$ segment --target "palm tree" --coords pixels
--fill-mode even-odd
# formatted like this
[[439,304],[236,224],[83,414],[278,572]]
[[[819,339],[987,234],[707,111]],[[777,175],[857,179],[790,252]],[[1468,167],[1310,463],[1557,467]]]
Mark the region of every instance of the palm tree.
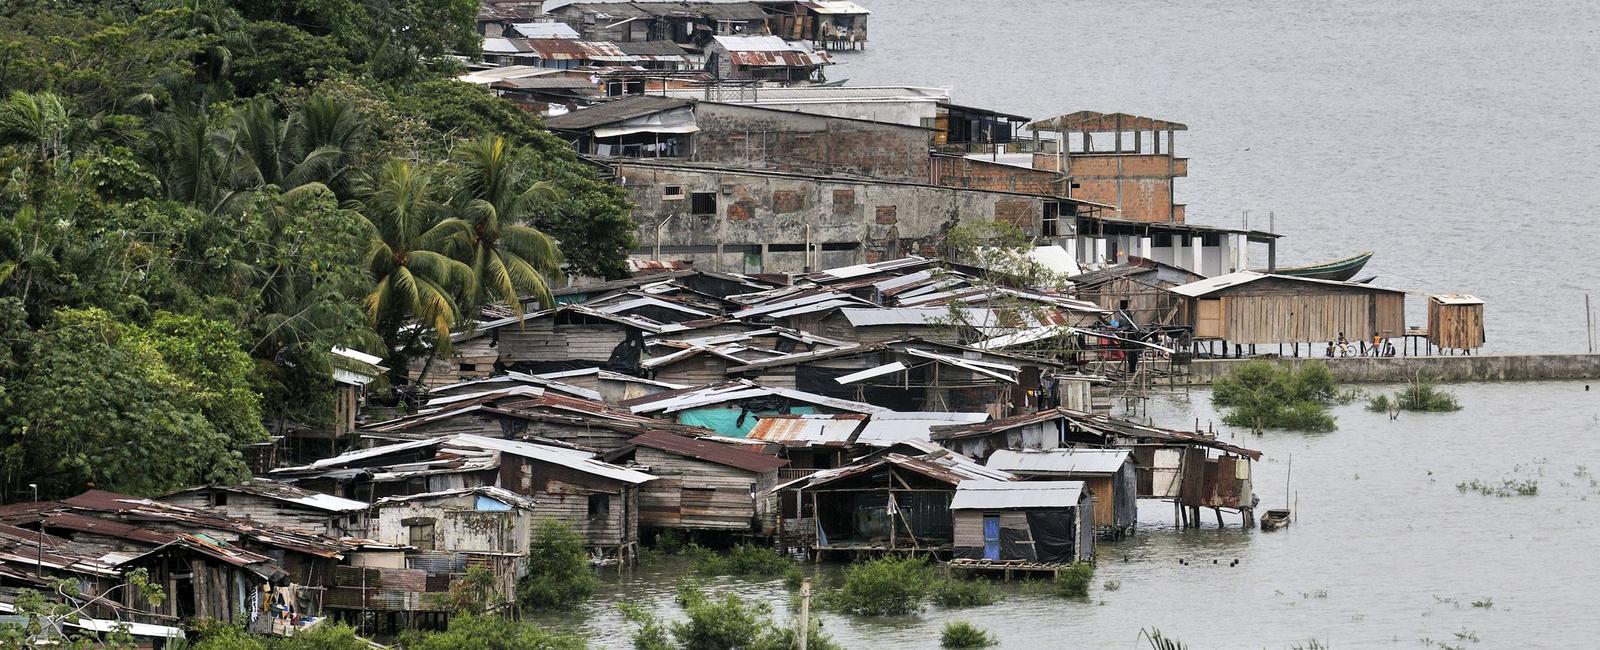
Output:
[[561,274],[561,254],[554,240],[540,230],[527,224],[541,205],[561,199],[559,191],[548,181],[532,181],[522,167],[515,166],[519,152],[501,137],[495,136],[480,139],[461,145],[458,151],[464,166],[455,203],[472,229],[464,250],[458,251],[471,268],[476,281],[476,290],[470,295],[472,305],[480,305],[492,298],[503,301],[518,315],[522,314],[520,295],[529,294],[546,307],[555,305],[547,280]]
[[462,319],[455,297],[458,292],[469,295],[474,289],[474,275],[467,265],[440,252],[452,239],[461,241],[470,236],[471,226],[460,219],[441,218],[441,206],[436,202],[431,178],[404,160],[392,159],[383,165],[377,177],[359,190],[362,197],[355,206],[371,230],[366,263],[375,284],[363,301],[370,322],[394,352],[407,347],[398,340],[403,324],[415,320],[433,331],[438,349],[448,349],[451,327]]
[[290,119],[279,121],[275,105],[269,97],[261,96],[248,102],[235,119],[231,141],[238,154],[237,175],[233,182],[237,189],[255,189],[273,184],[287,191],[311,183],[319,182],[330,186],[344,175],[349,152],[345,149],[354,139],[358,127],[353,108],[334,100],[318,97],[308,103],[304,110]]
[[73,128],[73,121],[59,96],[46,92],[37,94],[15,91],[0,106],[0,146],[14,146],[23,151],[27,159],[29,202],[37,213],[43,213],[47,190],[59,160],[70,152],[68,144]]

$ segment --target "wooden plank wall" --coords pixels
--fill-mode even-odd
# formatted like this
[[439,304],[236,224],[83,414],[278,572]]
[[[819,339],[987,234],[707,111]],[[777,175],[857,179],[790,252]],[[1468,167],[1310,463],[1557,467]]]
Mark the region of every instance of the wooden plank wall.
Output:
[[645,527],[749,531],[756,514],[755,500],[751,497],[752,487],[761,488],[759,475],[738,469],[642,447],[635,451],[635,461],[649,468],[650,473],[661,478],[641,485],[639,498],[641,525]]
[[1484,304],[1458,305],[1446,305],[1430,299],[1428,306],[1428,339],[1437,347],[1449,349],[1475,349],[1481,347],[1486,338],[1483,321]]
[[1341,332],[1352,342],[1371,339],[1375,329],[1371,296],[1358,294],[1334,295],[1242,295],[1221,297],[1223,328],[1219,336],[1232,344],[1335,341]]

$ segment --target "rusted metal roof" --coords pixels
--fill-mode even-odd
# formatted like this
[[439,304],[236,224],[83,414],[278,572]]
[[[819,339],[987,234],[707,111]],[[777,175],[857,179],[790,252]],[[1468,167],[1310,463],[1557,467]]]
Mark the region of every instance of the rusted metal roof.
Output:
[[815,50],[808,44],[796,41],[788,41],[776,36],[715,36],[714,40],[726,50],[730,61],[734,64],[749,67],[810,67],[833,64],[826,51]]
[[637,436],[630,441],[631,446],[645,447],[756,473],[765,473],[788,465],[789,461],[746,448],[742,446],[715,443],[664,432],[652,432]]
[[833,445],[847,445],[866,419],[865,415],[852,414],[820,415],[809,414],[805,415],[782,415],[762,416],[746,438],[794,446]]
[[1059,407],[1032,413],[1011,416],[979,423],[933,427],[930,431],[930,437],[934,440],[951,440],[977,437],[1010,430],[1042,422],[1065,419],[1067,412]]

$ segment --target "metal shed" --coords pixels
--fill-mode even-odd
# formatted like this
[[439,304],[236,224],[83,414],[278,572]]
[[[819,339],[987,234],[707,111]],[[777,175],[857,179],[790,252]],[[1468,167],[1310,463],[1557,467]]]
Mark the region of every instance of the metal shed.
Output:
[[950,504],[954,533],[953,556],[959,559],[999,562],[1018,561],[1060,564],[1093,560],[1094,532],[1093,500],[1084,483],[1079,481],[1026,481],[969,480],[960,483]]

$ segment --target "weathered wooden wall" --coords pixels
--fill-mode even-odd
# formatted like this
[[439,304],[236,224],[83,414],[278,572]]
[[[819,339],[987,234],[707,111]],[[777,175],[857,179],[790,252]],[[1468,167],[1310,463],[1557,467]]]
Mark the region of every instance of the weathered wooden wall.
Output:
[[753,531],[758,513],[757,502],[752,496],[752,488],[759,494],[774,482],[776,471],[760,475],[735,468],[641,447],[635,451],[635,462],[647,467],[650,473],[661,478],[640,486],[640,525],[648,528]]

